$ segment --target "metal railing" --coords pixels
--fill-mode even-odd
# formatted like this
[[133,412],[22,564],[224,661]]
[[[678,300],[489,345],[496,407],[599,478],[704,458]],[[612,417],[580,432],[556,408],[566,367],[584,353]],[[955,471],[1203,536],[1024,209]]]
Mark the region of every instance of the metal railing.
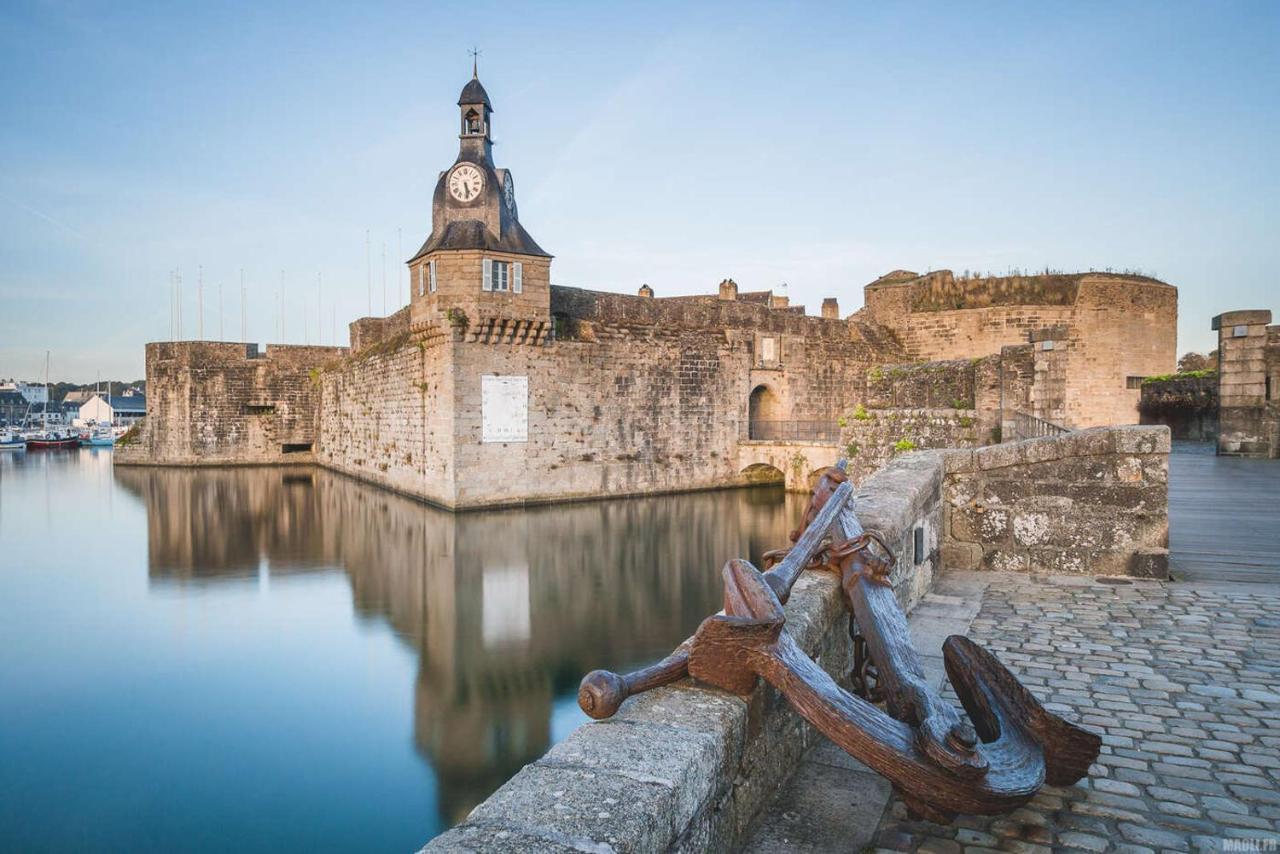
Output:
[[840,429],[837,423],[831,420],[751,420],[748,426],[748,439],[753,440],[780,441],[838,441],[840,437]]
[[1072,432],[1072,429],[1021,411],[1014,411],[1015,440],[1063,435]]

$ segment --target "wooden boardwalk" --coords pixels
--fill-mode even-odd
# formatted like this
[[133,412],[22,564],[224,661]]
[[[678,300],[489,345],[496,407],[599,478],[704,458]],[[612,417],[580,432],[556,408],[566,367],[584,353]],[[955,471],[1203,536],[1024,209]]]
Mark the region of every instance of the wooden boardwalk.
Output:
[[1179,580],[1258,582],[1280,582],[1280,461],[1215,456],[1212,444],[1176,442],[1170,458],[1169,495],[1171,576]]

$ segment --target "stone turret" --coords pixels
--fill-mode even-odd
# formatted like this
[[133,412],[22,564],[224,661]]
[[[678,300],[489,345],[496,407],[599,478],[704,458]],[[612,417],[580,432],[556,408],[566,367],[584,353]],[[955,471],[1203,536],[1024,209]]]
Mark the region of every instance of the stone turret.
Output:
[[738,297],[738,287],[735,281],[727,278],[723,280],[719,285],[719,299],[729,301],[735,301]]
[[838,320],[840,316],[838,302],[838,298],[830,297],[823,300],[821,311],[821,316],[826,319],[833,319]]

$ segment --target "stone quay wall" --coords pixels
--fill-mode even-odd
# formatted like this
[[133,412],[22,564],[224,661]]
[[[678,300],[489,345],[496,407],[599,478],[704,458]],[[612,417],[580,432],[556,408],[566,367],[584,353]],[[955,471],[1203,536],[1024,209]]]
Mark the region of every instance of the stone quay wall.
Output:
[[1168,578],[1168,456],[1171,444],[1168,427],[1093,428],[1058,436],[946,453],[944,561],[948,568],[1061,574],[1116,575]]
[[[520,772],[471,812],[464,822],[429,843],[423,851],[623,851],[642,852],[736,850],[747,837],[753,820],[788,780],[806,749],[822,736],[795,713],[777,691],[764,684],[744,699],[686,681],[629,699],[613,719],[586,724]],[[867,480],[854,498],[861,523],[882,533],[898,558],[890,580],[900,601],[907,610],[927,592],[939,562],[943,458],[934,452],[906,455]],[[786,606],[787,632],[831,674],[843,683],[853,662],[847,620],[834,575],[807,571],[798,581]],[[918,556],[914,549],[915,528],[923,527],[925,548]]]
[[1172,372],[1176,358],[1177,289],[1146,276],[1093,273],[959,279],[946,270],[919,276],[901,270],[865,287],[865,307],[860,314],[867,320],[892,329],[912,359],[948,360],[999,353],[1003,347],[1031,343],[1036,349],[1037,416],[1076,428],[1137,422],[1140,378]]
[[120,447],[114,461],[123,464],[207,465],[296,463],[310,461],[317,430],[320,376],[325,367],[337,364],[349,353],[345,347],[270,345],[262,352],[253,344],[191,341],[151,343],[146,346],[147,414],[138,441]]

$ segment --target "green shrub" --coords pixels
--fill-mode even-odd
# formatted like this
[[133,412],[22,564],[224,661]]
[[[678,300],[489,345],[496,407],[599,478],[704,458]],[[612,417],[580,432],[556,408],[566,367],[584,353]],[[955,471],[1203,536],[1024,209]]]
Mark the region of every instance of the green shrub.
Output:
[[868,412],[863,404],[858,404],[852,414],[853,418],[860,421],[866,421],[871,419],[871,416]]
[[917,450],[918,446],[915,442],[907,438],[903,438],[896,441],[892,446],[894,453],[902,453]]
[[851,459],[857,456],[860,452],[860,445],[855,441],[850,441],[845,448],[845,455],[847,459]]

